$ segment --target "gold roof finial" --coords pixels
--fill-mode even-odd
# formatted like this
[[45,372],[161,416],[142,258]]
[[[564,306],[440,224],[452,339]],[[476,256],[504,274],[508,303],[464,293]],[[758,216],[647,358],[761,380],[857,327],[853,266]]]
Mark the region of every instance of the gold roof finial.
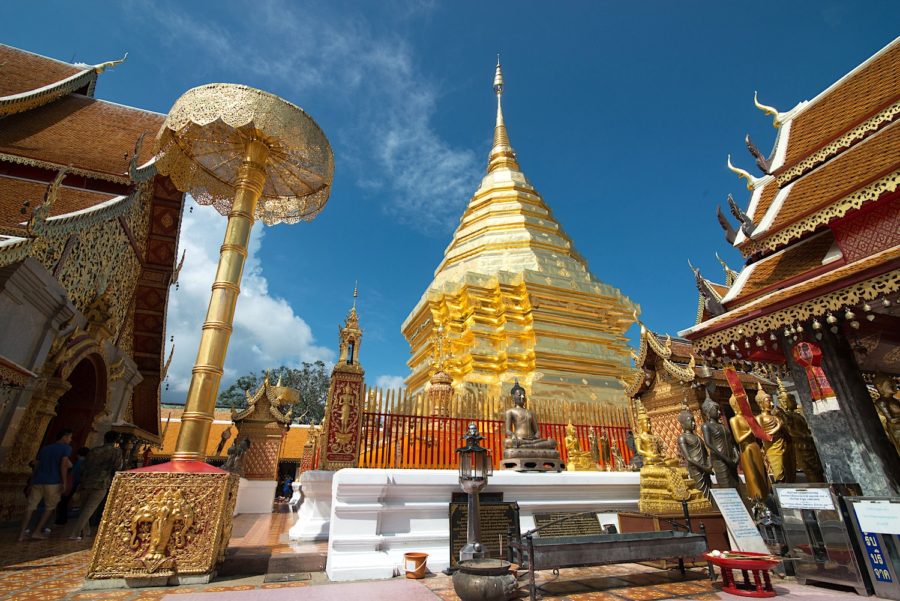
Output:
[[358,295],[358,280],[356,280],[354,285],[353,298],[353,305],[352,307],[354,311],[356,308],[356,302]]
[[727,156],[727,168],[736,174],[741,178],[745,179],[747,183],[747,189],[751,191],[754,190],[759,180],[747,171],[732,164],[730,154]]
[[492,148],[489,157],[488,173],[498,168],[505,167],[515,170],[519,169],[515,153],[510,144],[509,139],[502,112],[502,96],[504,84],[499,53],[494,77],[493,88],[497,98],[497,114]]
[[761,110],[767,115],[771,115],[773,118],[773,127],[778,128],[782,125],[782,114],[776,109],[774,107],[762,104],[758,100],[757,92],[754,90],[754,105]]

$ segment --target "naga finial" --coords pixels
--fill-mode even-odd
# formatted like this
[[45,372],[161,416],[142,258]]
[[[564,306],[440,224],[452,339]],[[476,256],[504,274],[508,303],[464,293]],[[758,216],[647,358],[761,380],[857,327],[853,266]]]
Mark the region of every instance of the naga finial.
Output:
[[721,206],[717,206],[717,219],[725,234],[726,241],[733,245],[736,239],[736,231],[722,211]]
[[730,155],[729,153],[727,160],[727,167],[728,169],[747,181],[747,190],[753,191],[758,183],[758,178],[755,177],[747,171],[732,164]]
[[46,190],[43,201],[41,204],[34,208],[32,215],[26,224],[26,230],[30,235],[35,236],[41,234],[44,226],[47,220],[50,216],[50,212],[58,197],[59,189],[67,173],[67,169],[61,169]]
[[106,69],[115,67],[123,63],[127,58],[129,52],[125,52],[124,56],[120,59],[101,63],[94,65],[90,68],[98,74],[103,73]]
[[757,91],[754,91],[754,106],[764,112],[764,114],[769,115],[773,117],[773,127],[778,128],[782,125],[782,114],[778,110],[771,106],[765,105],[759,102]]

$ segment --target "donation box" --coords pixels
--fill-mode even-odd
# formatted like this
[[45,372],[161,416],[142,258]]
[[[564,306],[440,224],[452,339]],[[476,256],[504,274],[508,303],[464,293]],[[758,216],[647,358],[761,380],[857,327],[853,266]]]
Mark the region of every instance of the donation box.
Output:
[[900,571],[900,498],[874,497],[844,497],[846,512],[845,517],[849,518],[858,546],[864,557],[862,563],[867,569],[875,594],[879,597],[900,601],[900,581],[897,576]]

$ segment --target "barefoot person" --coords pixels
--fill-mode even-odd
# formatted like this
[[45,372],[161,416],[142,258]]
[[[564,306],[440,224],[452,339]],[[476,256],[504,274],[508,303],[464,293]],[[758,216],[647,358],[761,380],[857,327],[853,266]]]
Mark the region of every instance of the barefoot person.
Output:
[[19,541],[25,540],[29,534],[28,526],[36,509],[43,499],[44,505],[44,511],[39,520],[32,537],[38,539],[46,538],[43,528],[51,516],[65,491],[63,489],[66,485],[68,472],[72,465],[70,458],[72,451],[71,443],[73,431],[68,428],[60,431],[55,442],[42,448],[37,455],[36,464],[28,497],[26,512],[20,528]]
[[121,469],[123,462],[123,452],[116,444],[118,437],[117,432],[109,431],[104,436],[104,445],[91,449],[86,458],[81,478],[81,484],[83,499],[82,508],[70,533],[70,538],[79,540],[84,536],[89,535],[89,521],[92,516],[105,497],[109,489],[113,476],[117,470]]

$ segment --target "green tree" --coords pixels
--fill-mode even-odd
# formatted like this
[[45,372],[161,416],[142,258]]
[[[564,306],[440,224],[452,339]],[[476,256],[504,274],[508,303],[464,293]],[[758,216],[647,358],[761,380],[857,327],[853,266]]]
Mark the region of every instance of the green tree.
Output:
[[[313,363],[303,362],[299,368],[290,368],[284,365],[269,371],[271,384],[276,384],[280,377],[282,385],[300,390],[300,401],[293,406],[293,415],[301,419],[301,423],[322,422],[330,378],[322,360]],[[266,370],[256,373],[251,373],[240,377],[220,393],[217,405],[241,409],[247,407],[247,393],[252,395],[264,381]]]

